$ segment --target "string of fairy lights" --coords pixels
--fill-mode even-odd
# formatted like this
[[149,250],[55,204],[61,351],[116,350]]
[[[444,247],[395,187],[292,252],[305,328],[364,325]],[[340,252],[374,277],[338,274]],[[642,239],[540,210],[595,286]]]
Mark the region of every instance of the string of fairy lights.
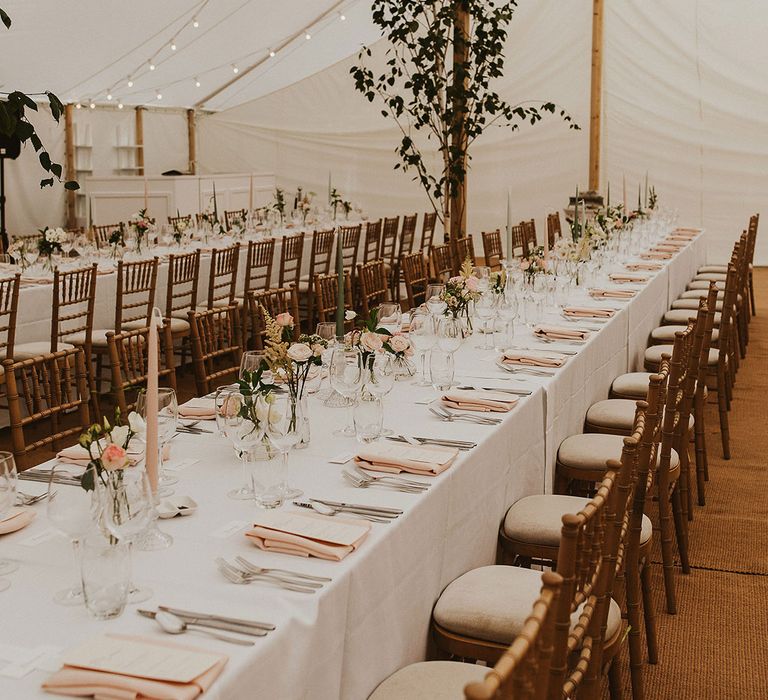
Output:
[[[154,93],[154,103],[161,103],[164,97],[164,91],[184,82],[191,82],[197,90],[205,86],[205,76],[230,68],[233,77],[238,76],[245,65],[263,58],[267,64],[266,73],[285,54],[289,54],[298,47],[334,24],[346,21],[348,8],[360,0],[344,0],[335,4],[304,28],[270,46],[259,48],[194,74],[183,77],[163,85],[140,89],[147,77],[157,75],[165,63],[175,58],[208,33],[231,18],[252,1],[246,0],[223,17],[215,21],[207,16],[205,12],[210,0],[203,1],[173,20],[152,38],[164,32],[167,37],[149,57],[143,60],[121,78],[97,93],[82,99],[71,97],[67,100],[73,103],[77,109],[95,109],[98,104],[115,105],[120,111],[125,107],[125,99],[146,92],[150,88]],[[81,85],[87,84],[98,73],[82,81]],[[219,85],[209,85],[213,90]],[[68,92],[74,93],[74,88]]]

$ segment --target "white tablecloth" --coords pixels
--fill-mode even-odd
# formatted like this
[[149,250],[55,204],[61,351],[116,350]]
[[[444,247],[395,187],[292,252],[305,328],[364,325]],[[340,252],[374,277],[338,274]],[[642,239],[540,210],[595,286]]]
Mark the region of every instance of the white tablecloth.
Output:
[[[218,437],[179,435],[173,441],[173,462],[188,458],[198,461],[181,470],[177,493],[191,495],[201,506],[193,516],[161,523],[176,541],[169,551],[134,554],[134,581],[152,588],[155,596],[141,608],[163,604],[274,622],[278,629],[247,650],[192,635],[186,643],[228,653],[231,661],[207,695],[212,698],[262,698],[363,699],[387,674],[426,655],[432,606],[446,584],[467,570],[494,562],[498,525],[507,507],[522,496],[550,490],[557,446],[566,435],[580,431],[588,404],[606,396],[611,380],[630,366],[630,342],[646,345],[640,325],[658,321],[668,301],[678,263],[694,270],[704,249],[701,239],[687,247],[550,379],[508,377],[494,366],[495,353],[478,349],[474,337],[457,352],[457,380],[477,386],[526,386],[532,390],[498,427],[438,422],[419,401],[438,395],[433,390],[399,381],[386,401],[385,423],[396,432],[474,440],[479,444],[436,479],[427,494],[413,495],[370,489],[357,491],[344,483],[340,467],[327,459],[355,449],[354,440],[333,437],[332,430],[341,424],[343,411],[327,409],[315,398],[310,399],[312,438],[308,449],[291,454],[291,478],[308,496],[400,507],[406,513],[391,524],[375,524],[361,548],[339,563],[264,553],[251,545],[242,534],[254,513],[252,504],[227,499],[226,492],[241,482],[241,470],[230,447]],[[67,647],[102,633],[136,633],[160,637],[159,629],[129,606],[123,616],[111,622],[94,622],[83,608],[64,608],[52,602],[53,593],[69,584],[76,573],[67,541],[55,533],[46,540],[45,505],[37,505],[38,517],[27,529],[0,538],[0,556],[16,560],[21,568],[9,576],[13,586],[0,595],[0,659],[4,645]],[[213,559],[241,554],[264,566],[275,565],[334,578],[319,594],[308,596],[259,585],[239,586],[227,582],[217,571]],[[47,674],[37,669],[15,680],[4,676],[0,662],[0,698],[44,697],[39,687]],[[529,330],[519,327],[517,343],[528,346],[534,341]],[[22,490],[32,491],[36,485],[20,481]]]

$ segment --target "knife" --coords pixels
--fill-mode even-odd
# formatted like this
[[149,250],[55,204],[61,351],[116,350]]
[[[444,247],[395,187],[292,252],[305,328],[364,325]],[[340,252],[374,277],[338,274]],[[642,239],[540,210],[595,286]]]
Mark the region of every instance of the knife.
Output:
[[210,614],[204,613],[198,613],[181,609],[160,605],[158,608],[183,618],[188,621],[193,619],[197,621],[218,622],[254,629],[265,631],[272,631],[276,629],[274,624]]
[[[449,447],[453,447],[457,449],[465,451],[470,450],[476,447],[476,443],[462,443],[451,441],[421,437],[414,437],[413,439],[416,445],[431,445]],[[401,436],[387,436],[386,439],[402,443],[402,442],[406,442],[410,443]]]
[[[184,616],[173,613],[177,617],[183,620],[184,623],[201,627],[239,633],[252,636],[262,637],[267,635],[267,631],[262,629],[229,623],[221,621],[203,619],[191,616]],[[141,615],[148,618],[155,619],[157,612],[148,610],[139,609],[137,612]],[[172,612],[166,609],[165,612]]]
[[319,499],[310,499],[333,507],[346,508],[355,508],[359,510],[364,510],[369,511],[375,514],[388,513],[394,515],[399,515],[403,514],[403,510],[376,506],[370,506]]

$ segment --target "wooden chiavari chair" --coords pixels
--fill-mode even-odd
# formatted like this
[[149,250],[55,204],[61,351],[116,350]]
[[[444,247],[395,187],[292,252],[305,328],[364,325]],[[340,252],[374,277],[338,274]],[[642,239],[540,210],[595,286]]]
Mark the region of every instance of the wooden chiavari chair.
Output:
[[431,661],[412,664],[398,671],[380,684],[368,700],[420,700],[427,698],[448,697],[450,687],[450,697],[460,697],[462,685],[466,700],[489,700],[494,698],[512,700],[543,700],[547,697],[556,615],[562,578],[559,574],[547,570],[541,576],[541,590],[515,639],[491,669],[473,664],[459,662]]
[[188,312],[196,308],[197,304],[200,260],[200,250],[182,255],[170,254],[168,262],[168,274],[166,291],[165,314],[165,321],[168,325],[174,341],[181,339],[181,364],[184,366],[189,343],[190,329],[188,320]]
[[474,267],[476,260],[473,240],[470,235],[456,239],[454,242],[455,255],[453,261],[453,270],[454,274],[459,274],[461,267],[468,258]]
[[362,224],[358,224],[354,226],[340,226],[338,229],[338,235],[336,245],[341,245],[343,269],[350,275],[352,288],[355,293],[359,291],[356,276],[358,261]]
[[526,249],[526,255],[537,247],[537,237],[535,223],[534,219],[521,221],[520,225],[523,227],[524,233],[524,237]]
[[192,216],[190,213],[189,215],[169,216],[167,218],[168,223],[171,227],[175,227],[180,224],[184,224],[191,227],[192,221]]
[[426,302],[426,293],[429,282],[429,277],[423,256],[420,252],[402,256],[400,264],[403,274],[407,303],[411,309],[415,308]]
[[[140,328],[119,333],[107,332],[107,339],[112,381],[112,392],[114,396],[114,404],[119,408],[121,415],[127,417],[136,404],[136,393],[146,388],[148,375],[149,328]],[[162,328],[158,329],[158,361],[158,380],[176,390],[176,381],[173,350],[173,339],[170,325],[166,319]],[[133,394],[129,402],[127,395],[128,391]]]
[[236,243],[232,246],[224,248],[214,248],[212,253],[208,284],[207,310],[234,304],[235,300],[239,260],[240,244]]
[[415,238],[417,219],[417,214],[403,216],[402,228],[397,249],[397,254],[393,261],[392,278],[392,286],[396,299],[399,300],[401,292],[401,285],[404,281],[403,271],[401,265],[403,257],[412,253]]
[[371,310],[376,307],[387,301],[389,297],[389,291],[387,282],[386,271],[383,260],[377,260],[364,264],[358,266],[357,279],[359,283],[360,291],[360,296],[359,301],[364,317],[369,319]]
[[[148,326],[151,313],[154,306],[158,266],[158,258],[154,257],[150,260],[143,260],[132,262],[119,261],[117,273],[117,294],[114,326],[112,330],[119,332],[124,329],[142,328]],[[103,346],[106,347],[106,331],[105,329]]]
[[493,271],[501,270],[501,260],[503,256],[502,241],[500,229],[490,232],[483,232],[482,237],[485,265]]
[[258,350],[263,350],[265,346],[266,330],[266,323],[264,315],[264,308],[275,319],[279,313],[289,312],[294,320],[293,340],[298,341],[300,333],[299,298],[296,287],[289,287],[257,291],[251,290],[246,298],[252,332],[251,336],[252,340],[249,349]]
[[400,217],[384,218],[381,239],[379,255],[384,261],[390,272],[394,268]]
[[333,257],[333,249],[335,237],[334,229],[316,230],[312,235],[309,270],[308,274],[301,276],[299,286],[299,302],[303,315],[311,328],[315,316],[315,294],[313,282],[316,274],[325,275],[329,274]]
[[553,248],[557,240],[562,237],[562,231],[559,211],[547,215],[547,234],[550,251]]
[[[335,272],[327,275],[316,275],[314,280],[317,315],[318,322],[328,322],[335,321],[336,312],[338,307],[338,276]],[[349,275],[345,272],[344,310],[352,310],[351,284]],[[354,329],[354,321],[345,321],[345,329],[350,330]]]
[[444,244],[436,245],[432,247],[430,255],[432,276],[433,280],[443,284],[453,275],[453,264],[450,244],[446,243]]
[[365,235],[363,243],[362,256],[362,265],[379,259],[379,252],[381,244],[382,228],[382,221],[380,219],[374,222],[367,222]]
[[217,386],[237,378],[239,371],[242,352],[240,331],[238,327],[239,313],[236,303],[231,305],[203,311],[190,311],[188,316],[190,325],[192,356],[197,393],[201,396],[208,394]]
[[124,226],[122,222],[117,224],[97,226],[96,225],[92,226],[93,238],[98,249],[106,248],[109,247],[109,239],[116,230],[123,230]]
[[51,452],[57,451],[62,443],[66,444],[68,438],[76,439],[91,425],[88,408],[89,396],[85,365],[85,356],[82,349],[71,348],[16,362],[9,359],[4,362],[11,429],[12,450],[20,469],[31,466],[43,460],[34,457],[28,458],[29,453],[40,448],[49,448]]
[[437,214],[433,211],[424,214],[422,225],[421,250],[428,259],[432,248],[434,244],[434,236],[437,219]]
[[275,239],[266,239],[257,241],[249,241],[248,245],[244,286],[242,297],[235,297],[235,301],[241,309],[242,313],[241,325],[243,334],[243,347],[247,347],[250,330],[250,316],[246,301],[250,291],[260,292],[267,290],[271,285],[274,257]]
[[224,212],[224,218],[226,228],[229,232],[238,221],[242,227],[245,225],[247,214],[247,209],[243,208]]
[[523,224],[511,226],[512,252],[508,251],[507,254],[510,259],[520,257],[527,256],[529,252],[525,230]]
[[285,236],[282,240],[281,247],[280,265],[278,283],[278,287],[285,287],[293,284],[298,290],[300,287],[300,281],[304,248],[304,238],[305,234],[303,232],[289,236]]
[[[0,355],[3,359],[14,359],[14,352],[20,280],[20,273],[16,273],[13,277],[0,280]],[[0,375],[0,383],[4,383],[4,376]]]

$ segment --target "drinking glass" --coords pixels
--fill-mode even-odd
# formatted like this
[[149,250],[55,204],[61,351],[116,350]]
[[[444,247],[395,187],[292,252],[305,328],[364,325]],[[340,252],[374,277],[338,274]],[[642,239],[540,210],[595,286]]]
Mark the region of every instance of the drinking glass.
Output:
[[381,397],[374,394],[369,394],[357,402],[354,408],[354,420],[355,432],[358,442],[365,444],[375,441],[382,434],[383,416],[383,407]]
[[111,543],[99,535],[94,534],[85,539],[83,544],[81,560],[81,574],[83,597],[87,609],[96,619],[103,620],[111,619],[121,615],[127,602],[130,585],[130,554],[128,545],[124,542]]
[[[393,388],[395,380],[395,363],[392,355],[386,352],[380,352],[373,355],[369,360],[365,375],[364,388],[371,394],[381,399],[383,412],[383,399]],[[381,435],[392,435],[391,429],[381,427],[379,431]]]
[[[59,465],[51,470],[51,479],[48,486],[48,496],[46,500],[46,512],[49,522],[71,540],[76,564],[79,568],[80,544],[85,535],[94,528],[94,518],[98,514],[93,492],[74,486],[66,486],[54,483],[56,474],[71,474]],[[63,605],[79,605],[84,602],[82,585],[81,581],[76,586],[57,592],[54,596],[54,602]]]
[[317,324],[316,329],[316,335],[317,335],[330,343],[336,339],[336,322],[322,322]]
[[426,368],[426,353],[432,349],[436,342],[435,321],[433,315],[423,312],[415,311],[411,313],[410,322],[409,339],[415,351],[419,354],[421,361],[421,367],[420,378],[417,382],[417,386],[432,386],[428,380]]
[[483,336],[483,340],[480,346],[483,349],[490,349],[488,334],[488,323],[494,316],[496,311],[497,295],[489,291],[482,293],[475,302],[474,307],[475,316],[480,320],[480,331]]
[[490,286],[490,275],[491,269],[487,266],[474,266],[472,275],[478,279],[478,291],[482,293],[486,292]]
[[441,284],[429,284],[426,289],[425,299],[428,310],[435,316],[439,316],[443,314],[447,307],[447,303],[440,297],[445,290],[445,285]]
[[460,347],[463,340],[463,330],[462,325],[459,320],[450,316],[439,318],[437,328],[437,338],[436,347],[445,352],[453,353]]
[[394,303],[382,303],[378,309],[378,326],[387,330],[394,335],[400,331],[402,323],[402,310],[400,304]]
[[291,486],[287,483],[288,473],[288,459],[290,451],[300,440],[301,406],[300,402],[288,395],[273,396],[271,401],[268,405],[266,425],[267,435],[275,448],[281,453],[283,477],[279,487],[285,500],[295,498],[304,494],[301,490]]
[[443,391],[449,390],[453,383],[454,377],[454,364],[453,353],[441,351],[437,349],[433,349],[430,354],[430,376],[431,384],[436,390]]
[[[11,452],[0,451],[0,521],[6,515],[8,510],[13,507],[16,501],[17,491],[17,483],[18,477],[14,458]],[[11,573],[19,567],[16,564],[8,560],[0,559],[0,575]],[[0,590],[5,590],[10,584],[4,581],[0,581]]]
[[260,351],[245,351],[242,355],[240,365],[239,377],[242,381],[246,372],[251,373],[255,372],[266,362],[264,353]]
[[363,382],[363,369],[362,355],[358,348],[351,348],[344,346],[336,346],[333,351],[329,368],[329,373],[331,386],[342,396],[346,398],[348,403],[347,410],[347,420],[344,428],[333,432],[335,436],[354,437],[355,433],[353,422],[352,410]]
[[[177,478],[167,474],[164,469],[164,448],[166,443],[175,435],[178,424],[178,404],[175,390],[168,387],[159,387],[158,392],[158,437],[159,459],[159,476],[158,481],[159,489],[158,493],[162,496],[170,495],[172,491],[168,487],[178,482]],[[142,391],[138,394],[136,408],[137,412],[147,421],[147,391]]]

